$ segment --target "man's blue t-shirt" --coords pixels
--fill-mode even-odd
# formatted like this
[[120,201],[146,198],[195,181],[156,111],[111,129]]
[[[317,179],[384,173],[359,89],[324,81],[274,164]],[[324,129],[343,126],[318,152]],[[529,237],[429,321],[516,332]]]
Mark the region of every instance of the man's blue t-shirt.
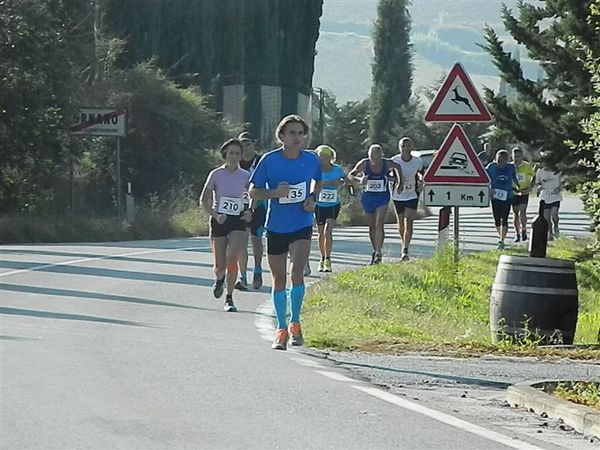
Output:
[[[338,164],[333,164],[332,170],[328,171],[322,171],[322,181],[335,181],[340,179],[344,177],[345,175],[342,168]],[[339,199],[339,195],[335,195],[333,196],[329,196],[329,198],[334,198],[334,200],[325,202],[321,201],[316,202],[316,205],[320,207],[330,207],[338,205],[340,203]],[[322,192],[325,191],[334,192],[337,194],[338,186],[322,186]],[[321,195],[320,198],[324,198]]]
[[[513,198],[513,183],[516,183],[516,172],[514,164],[508,163],[502,168],[499,167],[496,162],[492,162],[485,168],[489,176],[490,176],[492,189],[506,192],[506,200]],[[496,198],[497,200],[502,199]]]
[[276,233],[290,233],[311,226],[313,214],[304,210],[303,201],[310,194],[312,180],[321,181],[322,175],[319,157],[313,152],[301,150],[298,159],[288,159],[283,156],[283,149],[280,148],[267,153],[262,157],[250,179],[250,183],[260,189],[274,189],[282,182],[287,182],[290,186],[290,192],[287,198],[275,199],[270,199],[267,214],[266,229]]

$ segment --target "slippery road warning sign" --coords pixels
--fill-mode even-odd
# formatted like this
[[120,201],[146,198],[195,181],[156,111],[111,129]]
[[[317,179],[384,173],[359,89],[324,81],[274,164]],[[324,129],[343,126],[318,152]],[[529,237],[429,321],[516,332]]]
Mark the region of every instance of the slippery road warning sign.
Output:
[[465,70],[460,63],[456,63],[446,77],[428,111],[424,119],[429,122],[488,122],[492,120],[491,116],[470,78]]
[[440,147],[433,160],[424,177],[425,183],[452,184],[487,185],[490,181],[488,176],[477,156],[461,126],[457,124],[455,124]]

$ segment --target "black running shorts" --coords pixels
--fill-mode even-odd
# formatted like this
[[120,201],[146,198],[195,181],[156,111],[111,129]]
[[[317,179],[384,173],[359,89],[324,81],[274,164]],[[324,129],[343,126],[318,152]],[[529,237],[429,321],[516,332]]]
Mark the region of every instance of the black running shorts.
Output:
[[247,231],[247,223],[242,220],[240,216],[228,216],[223,224],[219,224],[215,218],[211,216],[210,225],[210,234],[209,234],[211,238],[224,237],[228,236],[232,231]]
[[288,252],[290,244],[302,239],[310,240],[312,236],[312,227],[306,227],[290,233],[276,233],[271,231],[267,231],[267,253],[270,255],[280,255]]
[[337,205],[326,207],[315,205],[315,216],[317,225],[324,225],[328,219],[337,220],[340,210],[340,204],[338,203]]

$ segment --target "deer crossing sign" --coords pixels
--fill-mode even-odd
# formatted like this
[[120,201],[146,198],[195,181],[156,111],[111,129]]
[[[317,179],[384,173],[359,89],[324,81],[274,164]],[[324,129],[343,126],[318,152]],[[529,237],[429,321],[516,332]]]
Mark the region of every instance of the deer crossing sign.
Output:
[[461,64],[457,62],[448,74],[441,86],[424,119],[429,122],[491,122],[491,116],[470,78]]

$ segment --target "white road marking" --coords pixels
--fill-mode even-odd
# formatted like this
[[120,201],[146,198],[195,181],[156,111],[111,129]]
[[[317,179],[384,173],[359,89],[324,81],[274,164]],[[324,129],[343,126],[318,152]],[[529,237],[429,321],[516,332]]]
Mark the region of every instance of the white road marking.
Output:
[[259,315],[256,316],[254,321],[257,329],[262,339],[269,342],[273,340],[275,328],[274,325],[274,319],[271,317],[267,317],[272,315],[273,311],[270,300],[267,300],[260,305],[256,310]]
[[307,358],[295,357],[290,358],[299,364],[309,367],[325,369],[325,367]]
[[353,385],[352,387],[358,390],[403,408],[426,416],[451,426],[512,448],[520,450],[544,450],[541,448],[527,443],[471,423],[451,415],[434,410],[401,398],[377,388],[367,386]]
[[119,254],[103,255],[96,257],[91,257],[49,264],[45,264],[31,267],[26,269],[21,269],[0,273],[0,277],[4,277],[34,271],[41,270],[52,267],[61,266],[65,266],[88,262],[90,261],[114,258],[157,253],[196,250],[205,250],[211,248],[206,246],[204,247],[191,247],[181,248],[159,249],[149,250]]
[[357,382],[357,380],[352,379],[341,374],[335,372],[319,370],[316,370],[316,372],[331,379],[338,381],[349,382]]

